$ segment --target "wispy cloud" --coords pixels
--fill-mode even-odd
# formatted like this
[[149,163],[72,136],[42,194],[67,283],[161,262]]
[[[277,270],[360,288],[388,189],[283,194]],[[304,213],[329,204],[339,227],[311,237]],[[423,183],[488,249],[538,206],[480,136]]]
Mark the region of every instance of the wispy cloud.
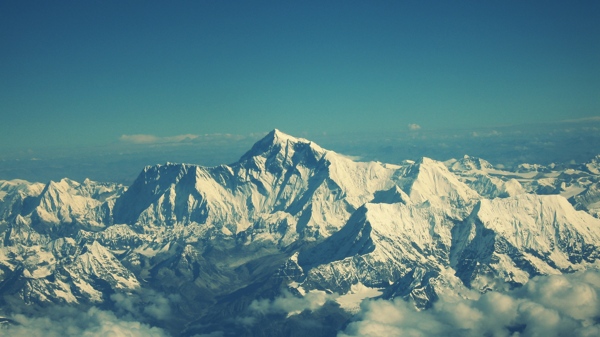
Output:
[[587,122],[600,122],[600,116],[590,116],[592,117],[587,117],[583,118],[573,119],[563,120],[562,122],[572,123]]
[[319,308],[324,305],[326,301],[335,299],[336,295],[327,294],[327,292],[316,290],[308,292],[304,297],[298,297],[294,296],[288,292],[284,292],[282,296],[276,298],[272,301],[265,299],[253,301],[250,306],[250,310],[261,314],[276,313],[286,313],[289,315],[297,314],[305,310],[314,310]]
[[502,135],[502,133],[495,130],[487,131],[489,130],[486,130],[482,131],[476,132],[478,131],[473,131],[469,134],[473,137],[491,137],[498,136]]
[[119,318],[113,313],[109,311],[104,311],[93,307],[87,311],[80,311],[74,308],[55,306],[52,312],[49,312],[50,317],[29,317],[25,315],[19,314],[12,316],[12,320],[18,323],[17,325],[9,325],[6,327],[0,327],[0,331],[8,336],[39,336],[62,337],[87,336],[123,336],[140,337],[144,336],[161,337],[166,337],[170,335],[167,332],[159,328],[135,321]]
[[266,299],[260,299],[252,301],[247,312],[250,316],[240,316],[235,319],[236,323],[245,326],[250,326],[256,324],[258,318],[261,316],[276,314],[285,314],[287,317],[299,314],[305,310],[312,311],[319,309],[328,301],[336,300],[337,294],[329,294],[323,291],[317,290],[313,290],[300,297],[295,296],[287,291],[283,291],[282,295],[272,300]]
[[115,305],[116,313],[121,317],[126,317],[128,314],[136,320],[143,320],[147,317],[161,321],[162,321],[172,318],[172,307],[181,301],[181,297],[178,295],[165,295],[149,289],[147,290],[141,290],[137,293],[129,294],[116,293],[110,296]]
[[137,144],[146,144],[169,143],[174,143],[186,141],[190,141],[196,139],[201,136],[198,135],[190,134],[175,135],[177,136],[161,137],[157,136],[148,134],[139,134],[125,135],[125,134],[120,136],[119,140],[123,142]]
[[411,123],[412,124],[408,124],[409,131],[410,130],[414,130],[412,131],[419,130],[421,129],[421,126],[417,124]]
[[194,143],[198,143],[214,141],[229,141],[242,140],[247,138],[258,139],[265,134],[259,134],[241,135],[225,133],[214,133],[212,134],[184,134],[164,137],[148,134],[124,134],[119,137],[120,142],[135,144],[161,144]]

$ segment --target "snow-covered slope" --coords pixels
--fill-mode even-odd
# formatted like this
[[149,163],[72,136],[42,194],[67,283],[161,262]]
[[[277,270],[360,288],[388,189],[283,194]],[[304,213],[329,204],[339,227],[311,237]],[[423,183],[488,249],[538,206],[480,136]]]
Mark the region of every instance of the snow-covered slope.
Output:
[[11,221],[21,212],[29,210],[34,206],[34,200],[42,192],[44,185],[40,183],[32,183],[22,180],[0,181],[0,221],[4,222]]
[[412,203],[418,204],[444,210],[450,216],[454,218],[460,219],[464,217],[475,202],[481,196],[462,182],[454,175],[440,162],[424,157],[415,163],[398,172],[397,177],[399,185],[408,195]]
[[184,164],[169,164],[145,168],[133,185],[117,200],[114,210],[114,223],[124,223],[150,230],[154,227],[201,224],[225,235],[234,236],[243,233],[249,239],[271,240],[285,246],[300,238],[311,240],[327,236],[338,230],[356,208],[373,198],[375,192],[392,186],[391,177],[398,167],[376,163],[355,163],[345,157],[324,149],[306,139],[294,138],[275,130],[260,141],[235,164],[208,168]]
[[397,281],[415,269],[421,269],[434,272],[439,274],[449,263],[449,251],[451,243],[451,230],[454,223],[442,211],[427,207],[421,207],[399,203],[391,204],[374,204],[370,203],[359,209],[342,229],[315,247],[301,253],[298,260],[301,267],[306,271],[304,279],[297,279],[304,288],[324,288],[340,293],[345,293],[350,290],[351,286],[360,283],[370,287],[384,288]]
[[92,230],[98,230],[104,227],[110,217],[110,211],[114,197],[121,192],[121,188],[115,185],[95,183],[88,180],[81,184],[66,178],[58,182],[51,182],[47,184],[38,198],[38,204],[32,214],[35,223],[39,224],[39,230],[42,232],[50,232],[54,230],[63,230],[56,227],[60,225],[78,225],[84,228]]
[[579,209],[585,210],[597,218],[600,218],[600,182],[595,182],[588,185],[583,192],[580,193],[571,197],[570,201]]
[[600,239],[600,221],[584,212],[575,210],[566,199],[558,195],[542,196],[525,194],[505,199],[481,200],[471,216],[464,222],[457,225],[454,230],[455,241],[451,253],[451,265],[466,285],[482,290],[493,287],[494,279],[510,283],[523,284],[531,277],[542,274],[557,274],[582,269],[597,259]]

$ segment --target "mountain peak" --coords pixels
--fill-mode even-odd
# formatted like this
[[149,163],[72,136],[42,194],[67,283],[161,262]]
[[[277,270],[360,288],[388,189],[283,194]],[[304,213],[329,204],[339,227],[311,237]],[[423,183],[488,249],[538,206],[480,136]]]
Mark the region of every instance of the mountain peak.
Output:
[[412,202],[421,203],[426,202],[437,205],[437,207],[444,208],[444,204],[448,202],[462,205],[466,205],[480,196],[477,193],[462,182],[445,167],[443,163],[426,157],[422,157],[412,165],[407,167],[403,176],[400,182],[402,190],[406,192],[410,198]]
[[290,135],[286,134],[279,130],[279,129],[276,128],[269,132],[269,134],[271,134],[275,137],[290,137]]
[[288,142],[292,142],[295,143],[299,142],[306,143],[312,143],[308,140],[303,138],[297,138],[283,132],[278,129],[274,129],[268,133],[260,142],[264,141],[273,144],[284,144]]
[[487,161],[483,159],[476,157],[470,156],[465,154],[461,159],[452,159],[444,163],[451,172],[485,172],[489,170],[493,169],[493,165]]
[[274,129],[260,140],[254,144],[252,148],[241,157],[240,161],[244,161],[252,157],[259,156],[269,153],[281,151],[291,145],[301,144],[307,145],[316,152],[321,153],[326,152],[321,147],[307,139],[294,137],[283,132],[277,129]]

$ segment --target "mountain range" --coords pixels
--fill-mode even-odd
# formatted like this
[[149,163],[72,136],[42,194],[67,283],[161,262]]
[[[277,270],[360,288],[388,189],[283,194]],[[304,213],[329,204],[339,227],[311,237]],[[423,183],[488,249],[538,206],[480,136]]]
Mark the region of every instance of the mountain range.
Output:
[[53,308],[98,308],[159,328],[174,336],[217,335],[257,336],[296,335],[334,336],[350,323],[365,299],[405,300],[420,310],[431,308],[440,297],[466,298],[491,291],[517,289],[536,276],[566,274],[596,268],[600,254],[600,155],[583,164],[521,165],[509,170],[471,156],[442,162],[427,158],[399,161],[395,164],[364,162],[322,148],[313,142],[274,130],[259,141],[234,164],[211,167],[171,163],[145,167],[131,186],[86,180],[80,183],[66,178],[57,182],[35,183],[20,180],[0,181],[0,313],[6,325],[18,324],[13,315],[41,315]]

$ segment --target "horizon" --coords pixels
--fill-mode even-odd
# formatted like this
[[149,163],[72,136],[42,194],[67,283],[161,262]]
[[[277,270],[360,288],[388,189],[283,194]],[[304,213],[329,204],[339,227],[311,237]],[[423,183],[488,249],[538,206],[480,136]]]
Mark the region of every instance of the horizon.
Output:
[[[465,155],[482,158],[499,167],[513,168],[520,164],[569,164],[586,162],[600,154],[600,118],[591,118],[583,120],[518,125],[490,128],[425,130],[421,129],[385,133],[361,132],[330,134],[289,134],[284,130],[276,129],[293,137],[306,139],[326,149],[348,156],[357,161],[377,161],[394,164],[398,164],[405,160],[417,160],[422,157],[427,157],[440,161],[461,158]],[[35,182],[57,181],[65,177],[80,182],[86,179],[102,182],[114,182],[130,185],[144,167],[163,164],[167,162],[208,166],[229,165],[234,164],[257,142],[270,132],[262,132],[243,135],[221,134],[156,138],[141,136],[132,140],[103,145],[63,149],[16,151],[8,155],[0,156],[0,180],[22,179]]]
[[0,157],[20,151],[63,151],[136,144],[162,143],[222,134],[246,137],[276,127],[294,135],[424,132],[438,130],[475,129],[597,118],[600,114],[600,41],[599,3],[591,1],[572,3],[549,1],[541,4],[512,1],[491,3],[425,1],[414,3],[383,2],[379,3],[347,2],[287,4],[271,1],[249,3],[189,2],[166,5],[160,2],[71,2],[51,3],[35,1],[0,3],[0,42],[7,51],[0,56],[0,109],[6,118],[0,126]]

